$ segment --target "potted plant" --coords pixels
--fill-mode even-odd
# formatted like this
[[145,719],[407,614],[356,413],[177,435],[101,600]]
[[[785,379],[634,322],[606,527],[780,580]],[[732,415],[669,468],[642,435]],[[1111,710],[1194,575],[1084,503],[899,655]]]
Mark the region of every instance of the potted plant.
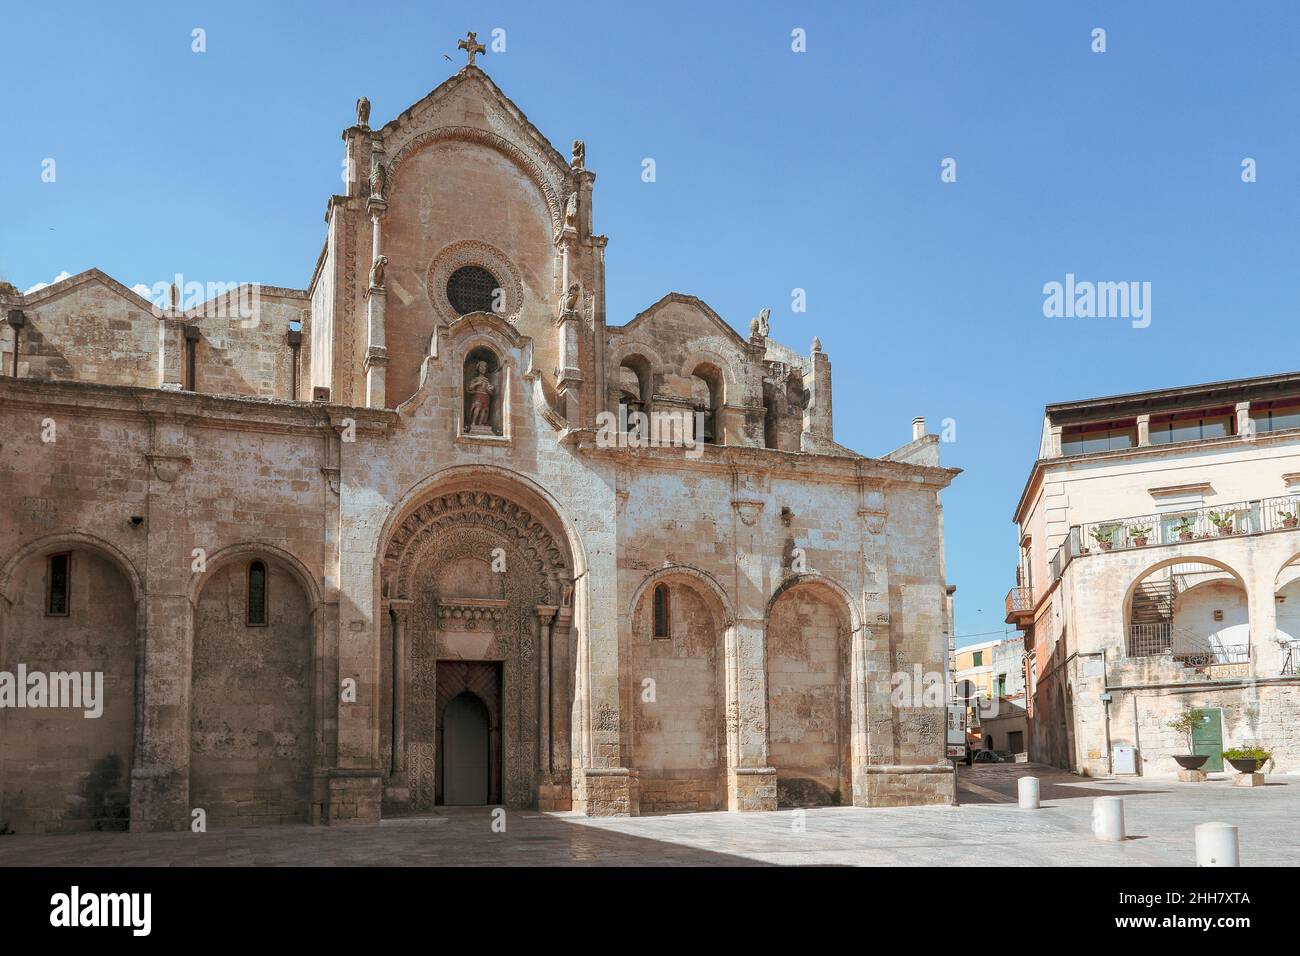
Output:
[[1193,518],[1189,515],[1182,515],[1173,527],[1173,531],[1177,534],[1179,541],[1188,541],[1192,540],[1194,536],[1193,526]]
[[1148,542],[1148,537],[1151,530],[1151,526],[1135,526],[1128,529],[1128,533],[1132,542],[1135,547],[1145,547]]
[[1223,756],[1232,765],[1234,769],[1244,774],[1252,774],[1272,761],[1272,752],[1261,747],[1253,746],[1234,748],[1223,751]]
[[1208,517],[1220,536],[1226,536],[1235,533],[1235,513],[1220,513],[1216,511],[1210,511]]
[[1112,549],[1114,535],[1117,530],[1115,526],[1093,528],[1090,533],[1091,537],[1096,540],[1101,550],[1108,551]]
[[1187,770],[1199,770],[1205,763],[1209,759],[1207,755],[1193,753],[1193,731],[1204,722],[1205,713],[1199,709],[1188,709],[1174,719],[1168,721],[1167,726],[1181,734],[1185,739],[1188,753],[1184,755],[1172,755],[1180,767]]
[[1294,512],[1286,511],[1279,511],[1279,516],[1282,521],[1283,528],[1296,528],[1300,521]]

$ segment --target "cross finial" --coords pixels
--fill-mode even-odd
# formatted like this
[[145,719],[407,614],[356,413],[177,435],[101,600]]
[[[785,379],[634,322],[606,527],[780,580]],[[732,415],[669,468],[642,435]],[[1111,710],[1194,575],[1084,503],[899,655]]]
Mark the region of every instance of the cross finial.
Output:
[[477,42],[475,31],[469,31],[466,39],[458,41],[458,49],[466,50],[468,57],[468,65],[473,66],[476,54],[484,54],[487,52],[485,47]]

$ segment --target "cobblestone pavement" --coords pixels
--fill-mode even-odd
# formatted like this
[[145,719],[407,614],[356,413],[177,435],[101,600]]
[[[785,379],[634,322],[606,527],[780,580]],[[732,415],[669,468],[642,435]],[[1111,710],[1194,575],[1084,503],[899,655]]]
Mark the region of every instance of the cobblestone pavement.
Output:
[[[592,819],[565,813],[509,812],[506,833],[493,832],[490,808],[452,808],[430,816],[387,821],[378,827],[287,826],[192,833],[96,834],[0,837],[0,866],[45,865],[115,866],[192,865],[550,865],[655,866],[774,865],[956,866],[1193,865],[1193,826],[1217,819],[1240,825],[1243,865],[1300,865],[1300,776],[1272,776],[1264,788],[1233,788],[1226,779],[1184,785],[1171,780],[1095,780],[1027,764],[961,767],[960,807],[863,809],[847,807],[745,814],[720,813]],[[1092,796],[1122,795],[1129,839],[1122,844],[1101,843],[1090,836]],[[1022,812],[1015,803],[1016,778],[1030,772],[1041,778],[1043,809]]]

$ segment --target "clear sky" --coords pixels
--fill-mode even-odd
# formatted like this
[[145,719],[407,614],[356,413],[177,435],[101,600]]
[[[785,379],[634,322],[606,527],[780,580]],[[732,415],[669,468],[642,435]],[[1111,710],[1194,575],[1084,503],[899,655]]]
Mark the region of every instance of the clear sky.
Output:
[[[129,285],[185,278],[305,287],[323,240],[326,197],[340,190],[341,134],[360,94],[372,99],[372,125],[386,122],[461,67],[455,41],[473,28],[484,43],[504,28],[507,49],[479,62],[565,156],[572,138],[586,139],[588,166],[596,172],[595,228],[608,235],[608,321],[619,325],[670,290],[699,295],[742,332],[761,307],[772,307],[772,335],[804,352],[817,333],[835,365],[836,439],[878,456],[909,440],[911,417],[922,413],[934,431],[951,418],[956,440],[941,447],[945,463],[965,469],[945,496],[948,579],[957,585],[957,633],[972,643],[1003,631],[1002,597],[1013,582],[1017,540],[1010,516],[1036,453],[1044,403],[1294,369],[1300,166],[1300,5],[1293,2],[893,2],[547,4],[543,3],[7,3],[0,78],[6,141],[0,152],[0,275],[22,289],[95,266]],[[1087,280],[1151,282],[1151,325],[1139,329],[1126,319],[1045,318],[1043,286],[1070,273]],[[792,289],[806,289],[807,312],[791,312]],[[941,182],[943,159],[956,159],[956,182]],[[806,30],[806,53],[791,51],[793,29]],[[655,159],[657,182],[641,181],[644,158]],[[1242,182],[1244,158],[1256,160],[1257,182]],[[192,53],[194,28],[206,31],[206,53]],[[1106,52],[1092,52],[1095,27],[1106,29]],[[43,161],[53,158],[56,181],[42,182]]]

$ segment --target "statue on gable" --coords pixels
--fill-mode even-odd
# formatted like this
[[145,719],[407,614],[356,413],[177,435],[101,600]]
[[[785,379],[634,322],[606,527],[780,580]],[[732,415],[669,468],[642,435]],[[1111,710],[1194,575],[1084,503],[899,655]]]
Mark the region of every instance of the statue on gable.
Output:
[[575,170],[582,170],[585,166],[585,142],[581,140],[575,139],[572,144],[571,159],[571,167]]
[[770,337],[770,308],[763,308],[760,312],[757,319],[758,323],[759,333],[765,338]]
[[356,125],[363,128],[368,128],[370,112],[370,102],[367,97],[363,96],[356,101],[356,115],[357,121]]

